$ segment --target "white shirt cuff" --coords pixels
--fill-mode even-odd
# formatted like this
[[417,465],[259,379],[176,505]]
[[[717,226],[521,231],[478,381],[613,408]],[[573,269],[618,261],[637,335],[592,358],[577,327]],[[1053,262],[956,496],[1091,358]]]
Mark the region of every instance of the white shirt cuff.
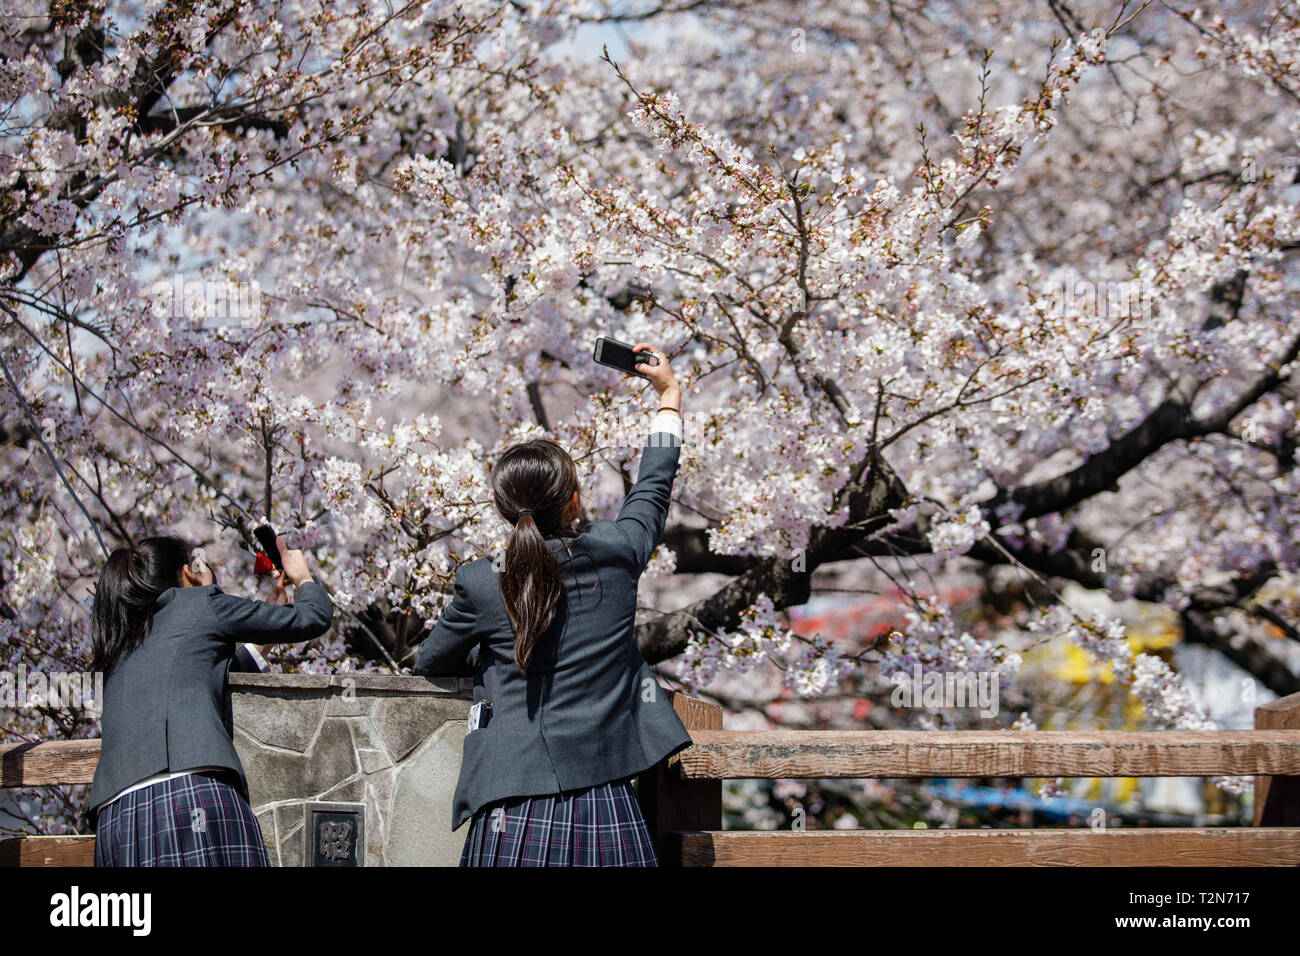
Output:
[[267,662],[252,644],[245,643],[243,646],[253,660],[260,672],[266,672],[269,666]]
[[680,413],[671,411],[661,411],[657,412],[651,424],[650,433],[667,432],[681,440],[683,436]]

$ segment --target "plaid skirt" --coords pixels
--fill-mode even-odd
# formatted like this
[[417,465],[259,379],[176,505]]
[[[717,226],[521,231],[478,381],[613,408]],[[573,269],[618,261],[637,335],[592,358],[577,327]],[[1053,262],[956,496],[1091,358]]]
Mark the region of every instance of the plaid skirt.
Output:
[[652,867],[658,865],[654,847],[629,777],[585,789],[552,795],[513,797],[487,805],[472,816],[460,863],[461,867],[486,866],[601,866]]
[[96,826],[95,866],[269,867],[269,858],[255,814],[237,788],[226,775],[198,772],[171,780],[162,781],[119,797],[100,810]]

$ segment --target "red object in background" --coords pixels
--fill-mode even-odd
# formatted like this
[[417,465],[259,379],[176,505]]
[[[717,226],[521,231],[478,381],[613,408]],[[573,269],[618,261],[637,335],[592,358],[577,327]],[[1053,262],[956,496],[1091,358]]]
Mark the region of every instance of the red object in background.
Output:
[[271,561],[263,552],[259,551],[256,555],[255,560],[254,573],[258,576],[270,576],[275,567]]
[[[848,602],[828,607],[817,613],[801,616],[797,608],[791,613],[790,628],[797,635],[810,638],[819,634],[828,640],[845,643],[849,647],[874,647],[885,644],[891,632],[906,625],[905,602],[897,592],[865,600]],[[944,602],[955,607],[976,596],[976,591],[971,587],[957,586],[940,595]]]

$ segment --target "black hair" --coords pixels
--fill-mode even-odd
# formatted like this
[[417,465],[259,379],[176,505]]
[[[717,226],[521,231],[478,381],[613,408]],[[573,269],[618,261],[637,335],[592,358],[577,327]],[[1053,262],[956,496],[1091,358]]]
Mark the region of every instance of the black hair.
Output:
[[190,561],[190,545],[178,537],[158,536],[145,539],[133,546],[117,548],[109,555],[96,586],[93,607],[93,639],[92,670],[107,674],[130,652],[141,644],[149,632],[157,599],[166,590],[180,585],[182,568]]

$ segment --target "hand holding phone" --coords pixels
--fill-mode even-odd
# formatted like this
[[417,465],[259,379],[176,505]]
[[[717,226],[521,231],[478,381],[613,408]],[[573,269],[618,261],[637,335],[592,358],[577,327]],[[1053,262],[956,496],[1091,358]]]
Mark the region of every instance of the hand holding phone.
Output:
[[660,358],[646,348],[638,348],[612,338],[602,336],[597,338],[592,357],[598,363],[648,380],[652,378],[641,369],[641,365],[656,366],[662,363]]
[[638,343],[635,347],[639,354],[649,354],[655,358],[656,362],[646,368],[642,376],[651,382],[660,398],[661,408],[670,408],[680,412],[681,400],[680,388],[667,356],[661,351],[648,343]]
[[276,539],[279,554],[282,560],[282,578],[296,587],[308,582],[312,579],[306,556],[301,550],[287,548],[282,537]]
[[282,603],[278,599],[286,583],[296,586],[312,580],[311,574],[305,554],[300,550],[287,548],[283,539],[268,522],[254,528],[253,534],[261,549],[256,556],[254,572],[259,576],[273,576],[276,580],[276,603]]

